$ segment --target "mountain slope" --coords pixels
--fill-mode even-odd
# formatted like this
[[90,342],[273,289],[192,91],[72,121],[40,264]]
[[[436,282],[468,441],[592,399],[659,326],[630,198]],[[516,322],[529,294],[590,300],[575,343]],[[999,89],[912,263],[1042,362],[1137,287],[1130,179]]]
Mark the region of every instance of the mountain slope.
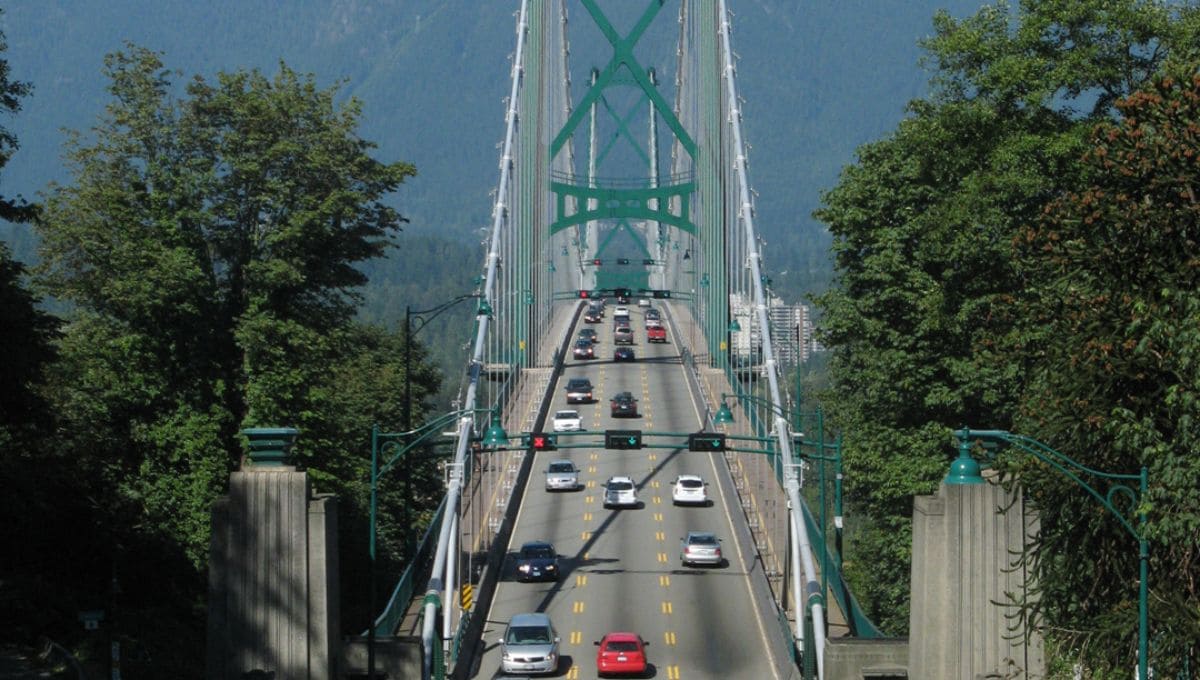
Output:
[[[365,102],[362,136],[379,143],[378,158],[415,162],[419,175],[402,188],[395,201],[412,221],[407,234],[435,234],[462,242],[474,252],[480,229],[490,224],[491,192],[497,177],[497,142],[503,134],[503,99],[508,92],[509,56],[515,46],[515,0],[335,0],[286,4],[286,11],[269,4],[224,0],[42,0],[13,3],[0,18],[14,77],[31,82],[35,89],[19,115],[6,123],[23,145],[5,170],[0,188],[4,194],[31,197],[51,180],[67,181],[60,157],[63,128],[86,129],[102,111],[105,95],[101,71],[103,55],[130,41],[164,52],[166,64],[190,76],[249,67],[272,73],[281,59],[300,72],[314,72],[323,85],[345,80],[344,92]],[[903,115],[904,103],[926,91],[926,77],[917,66],[917,39],[928,33],[933,12],[941,6],[960,16],[980,6],[979,0],[890,2],[847,0],[837,3],[798,3],[793,0],[731,0],[740,94],[745,98],[744,125],[751,152],[751,180],[759,195],[757,224],[772,253],[766,262],[777,289],[791,299],[827,284],[830,274],[825,231],[811,218],[822,189],[832,186],[841,167],[853,161],[854,148],[891,130]],[[32,240],[22,227],[0,227],[0,233],[23,259],[31,258]],[[568,0],[573,44],[589,36],[589,20],[576,0]],[[668,7],[658,21],[673,23],[675,8]],[[596,52],[594,46],[577,45],[575,56]],[[575,98],[582,95],[583,78],[575,79]]]

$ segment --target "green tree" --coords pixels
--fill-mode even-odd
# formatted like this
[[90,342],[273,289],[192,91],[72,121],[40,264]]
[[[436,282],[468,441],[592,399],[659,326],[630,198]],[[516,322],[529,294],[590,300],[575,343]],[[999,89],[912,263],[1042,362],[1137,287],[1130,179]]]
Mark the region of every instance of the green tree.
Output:
[[934,71],[934,96],[910,105],[911,116],[887,139],[863,147],[817,214],[833,234],[837,285],[818,300],[823,312],[823,342],[836,351],[831,368],[834,386],[824,398],[832,418],[843,431],[852,508],[869,519],[867,530],[851,544],[849,575],[866,592],[871,609],[886,628],[898,633],[907,627],[907,588],[883,579],[907,574],[911,496],[934,491],[953,455],[948,431],[965,424],[1012,429],[1035,354],[1024,351],[1034,339],[1019,321],[1020,303],[1032,290],[1014,248],[1014,236],[1036,220],[1047,202],[1078,186],[1083,169],[1078,164],[1091,126],[1115,114],[1114,101],[1132,91],[1169,58],[1195,50],[1196,9],[1141,2],[1063,2],[1022,2],[1017,11],[996,3],[959,22],[942,13],[934,18],[935,35],[924,44]]
[[[5,244],[0,244],[0,353],[4,358],[0,368],[0,485],[5,491],[0,498],[0,515],[8,519],[0,529],[0,543],[20,548],[5,550],[0,562],[7,602],[0,615],[0,635],[14,643],[31,643],[34,635],[55,629],[46,624],[62,601],[61,592],[76,585],[59,580],[64,550],[46,537],[64,534],[75,518],[71,512],[71,467],[60,465],[47,441],[54,428],[53,414],[44,396],[46,370],[56,358],[54,344],[58,334],[59,321],[39,308],[39,301],[26,285],[26,270]],[[8,59],[0,59],[0,113],[16,114],[31,85],[11,79]],[[35,217],[37,208],[19,199],[0,198],[0,219],[20,223]],[[0,169],[4,168],[19,145],[14,133],[0,126]],[[38,522],[12,520],[21,517],[46,518]],[[0,53],[7,52],[4,37],[0,32]]]
[[[0,319],[5,319],[0,334],[0,350],[6,358],[0,369],[0,381],[5,387],[0,393],[0,451],[14,451],[16,431],[26,429],[45,416],[44,406],[34,388],[40,383],[43,369],[53,358],[52,340],[57,329],[54,319],[37,308],[37,301],[24,285],[25,269],[22,264],[14,260],[8,247],[0,243]],[[8,59],[0,59],[0,112],[10,114],[19,112],[22,100],[32,89],[28,83],[11,79]],[[8,199],[0,196],[0,219],[18,223],[30,221],[36,213],[36,207],[19,199]],[[4,167],[19,146],[14,133],[0,125],[0,170]],[[4,35],[0,32],[0,54],[8,51]]]
[[[1147,535],[1152,539],[1151,610],[1154,674],[1174,675],[1200,659],[1200,540],[1200,466],[1195,455],[1200,437],[1200,261],[1196,255],[1200,239],[1200,78],[1194,65],[1176,77],[1163,76],[1117,104],[1121,119],[1098,126],[1084,160],[1088,183],[1052,202],[1041,219],[1018,234],[1019,254],[1033,285],[1020,314],[1035,347],[1028,384],[1017,425],[1099,470],[1131,473],[1146,465],[1151,489],[1142,509],[1148,513]],[[1095,500],[1080,494],[1066,478],[1041,473],[1027,460],[1009,461],[1041,508],[1043,534],[1033,561],[1049,595],[1034,604],[1034,613],[1061,631],[1072,647],[1089,649],[1110,671],[1124,672],[1135,655],[1136,590],[1132,582],[1139,566],[1135,540],[1109,516],[1095,513]]]
[[[214,82],[193,78],[180,95],[174,77],[155,53],[132,44],[104,60],[112,101],[90,135],[72,134],[66,155],[74,176],[72,184],[52,187],[39,227],[42,243],[41,284],[73,309],[48,388],[64,421],[59,448],[74,452],[104,545],[129,587],[126,605],[146,613],[168,601],[178,609],[163,616],[193,628],[192,607],[202,593],[211,505],[243,451],[236,431],[252,425],[290,425],[302,430],[298,454],[322,490],[341,494],[348,509],[342,521],[351,539],[362,534],[363,481],[370,421],[397,421],[389,400],[369,397],[395,388],[402,373],[380,347],[394,347],[395,337],[355,325],[361,264],[384,253],[404,219],[382,199],[415,171],[408,163],[381,163],[370,156],[373,145],[356,134],[362,110],[353,99],[338,104],[338,87],[323,89],[283,65],[272,79],[256,71],[219,74]],[[184,656],[195,673],[197,650],[170,649],[161,627],[141,630],[162,658]],[[379,372],[355,367],[364,355],[378,361]],[[145,598],[150,592],[175,593],[174,597]]]

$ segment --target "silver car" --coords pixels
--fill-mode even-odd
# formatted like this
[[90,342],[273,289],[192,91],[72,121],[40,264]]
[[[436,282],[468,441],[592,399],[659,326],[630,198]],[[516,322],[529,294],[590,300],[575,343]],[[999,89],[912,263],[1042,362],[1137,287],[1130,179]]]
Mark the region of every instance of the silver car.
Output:
[[682,566],[688,566],[696,564],[703,564],[719,566],[723,564],[723,557],[720,545],[720,539],[710,532],[691,531],[681,539],[681,549],[680,558]]
[[561,490],[575,490],[579,488],[578,470],[571,460],[555,460],[550,462],[545,472],[545,487],[546,491]]
[[638,507],[638,500],[636,494],[636,487],[632,479],[626,476],[613,476],[605,484],[604,507]]
[[559,637],[553,626],[549,616],[543,613],[527,613],[514,615],[507,626],[503,637],[498,641],[501,649],[501,670],[506,673],[551,674],[557,672],[559,659]]

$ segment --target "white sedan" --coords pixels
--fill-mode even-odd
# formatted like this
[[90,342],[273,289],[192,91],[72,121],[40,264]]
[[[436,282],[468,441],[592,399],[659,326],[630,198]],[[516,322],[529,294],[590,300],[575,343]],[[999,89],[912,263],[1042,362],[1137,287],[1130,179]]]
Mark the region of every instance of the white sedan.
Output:
[[554,413],[552,424],[554,432],[578,431],[582,429],[581,417],[578,411],[574,410],[560,410]]
[[679,476],[674,480],[672,488],[672,499],[674,504],[693,504],[706,505],[708,501],[706,490],[706,484],[699,475],[684,474]]

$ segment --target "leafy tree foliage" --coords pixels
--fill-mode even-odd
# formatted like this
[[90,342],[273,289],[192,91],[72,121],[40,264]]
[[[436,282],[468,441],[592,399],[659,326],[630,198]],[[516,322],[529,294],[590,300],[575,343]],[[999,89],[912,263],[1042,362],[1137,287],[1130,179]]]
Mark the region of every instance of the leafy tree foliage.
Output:
[[[1196,663],[1200,636],[1200,465],[1196,458],[1200,424],[1200,293],[1197,247],[1200,240],[1200,78],[1194,66],[1175,76],[1165,75],[1117,104],[1121,119],[1098,126],[1083,162],[1088,177],[1086,185],[1051,202],[1039,221],[1018,233],[1019,252],[1031,279],[1039,283],[1021,305],[1035,354],[1017,425],[1101,471],[1128,472],[1149,468],[1149,495],[1137,509],[1148,514],[1144,533],[1152,540],[1151,609],[1155,645],[1151,659],[1156,673],[1181,671],[1188,655]],[[1094,500],[1078,493],[1066,479],[1041,473],[1029,461],[1012,460],[1010,469],[1040,502],[1044,534],[1035,557],[1048,593],[1034,609],[1055,627],[1071,632],[1072,645],[1092,649],[1113,669],[1127,668],[1126,660],[1136,658],[1136,638],[1130,635],[1137,609],[1136,590],[1130,585],[1139,566],[1135,539],[1111,517],[1095,512]],[[1133,522],[1133,508],[1121,507]]]
[[[910,537],[906,530],[912,495],[933,492],[953,455],[949,430],[964,425],[1012,429],[1071,448],[1027,418],[1043,406],[1028,396],[1033,386],[1046,382],[1045,397],[1066,398],[1041,376],[1060,375],[1071,368],[1040,352],[1048,332],[1020,321],[1045,289],[1037,271],[1025,268],[1026,247],[1013,238],[1038,221],[1046,205],[1083,185],[1090,170],[1080,164],[1092,126],[1121,113],[1114,106],[1172,59],[1184,61],[1196,50],[1197,10],[1146,2],[1022,2],[1016,12],[999,3],[959,22],[942,13],[934,19],[935,35],[925,43],[934,72],[935,96],[910,105],[911,116],[887,139],[864,146],[817,213],[833,234],[837,286],[818,300],[824,314],[824,342],[836,351],[832,366],[834,386],[824,398],[831,415],[843,430],[850,505],[874,524],[859,545],[852,544],[848,570],[883,627],[898,633],[907,627],[907,593],[875,585],[906,569]],[[1052,593],[1087,598],[1079,581]],[[1082,340],[1058,327],[1057,343],[1064,348]],[[1115,545],[1095,543],[1097,560],[1115,556]],[[1068,519],[1095,515],[1080,502]],[[1071,374],[1070,381],[1081,389],[1088,384],[1085,375]]]
[[[0,384],[6,386],[0,392],[0,450],[12,450],[16,430],[24,429],[45,414],[42,402],[32,388],[40,383],[43,368],[53,357],[51,342],[56,330],[56,321],[36,308],[37,301],[24,285],[25,268],[14,260],[8,247],[0,243],[0,319],[5,320],[0,330],[0,350],[6,358],[0,368]],[[30,93],[30,84],[10,79],[9,61],[0,58],[0,112],[14,114],[20,110],[21,100]],[[13,200],[0,197],[0,219],[16,222],[27,222],[35,215],[35,208],[19,199]],[[4,167],[18,146],[16,136],[5,127],[0,127],[0,168]],[[0,32],[0,54],[7,50],[4,36]]]
[[[37,297],[26,287],[26,268],[13,257],[8,247],[0,243],[0,356],[0,443],[0,516],[6,518],[0,526],[0,542],[9,547],[0,558],[0,584],[6,603],[0,612],[0,635],[10,642],[24,643],[34,631],[53,631],[55,627],[46,625],[58,609],[62,599],[55,596],[56,578],[66,550],[48,544],[43,531],[49,527],[63,527],[77,518],[62,482],[70,469],[59,466],[45,440],[53,430],[53,416],[42,393],[47,367],[55,360],[54,342],[58,334],[58,320],[39,309]],[[29,84],[11,79],[8,59],[0,59],[0,111],[15,115],[31,88]],[[34,217],[37,209],[21,200],[0,197],[0,218],[14,222],[25,222]],[[16,136],[5,127],[0,127],[0,168],[6,166],[18,144]],[[6,51],[4,36],[0,33],[0,54]],[[45,517],[45,521],[28,521],[32,517]],[[13,597],[20,592],[25,598]]]
[[[245,426],[288,425],[302,430],[297,455],[320,489],[342,495],[346,551],[362,546],[370,422],[399,422],[394,400],[404,376],[396,335],[356,323],[362,263],[382,255],[405,220],[382,199],[415,171],[410,164],[380,162],[369,156],[374,145],[356,135],[361,109],[356,101],[337,104],[337,88],[321,89],[283,64],[272,79],[256,71],[219,74],[214,82],[195,77],[181,96],[157,53],[130,44],[104,62],[112,101],[91,135],[73,134],[66,154],[75,176],[71,185],[53,187],[38,226],[42,241],[41,283],[73,308],[47,388],[64,422],[61,448],[81,453],[74,463],[123,574],[143,574],[149,582],[172,581],[186,603],[199,596],[208,546],[209,508],[242,453],[236,432]],[[156,553],[183,562],[156,576],[135,556]],[[440,376],[422,364],[423,378],[413,386],[417,400],[438,389]],[[385,495],[385,506],[398,507],[398,491]],[[362,568],[350,554],[345,574]],[[385,554],[396,557],[396,547],[385,539]]]

